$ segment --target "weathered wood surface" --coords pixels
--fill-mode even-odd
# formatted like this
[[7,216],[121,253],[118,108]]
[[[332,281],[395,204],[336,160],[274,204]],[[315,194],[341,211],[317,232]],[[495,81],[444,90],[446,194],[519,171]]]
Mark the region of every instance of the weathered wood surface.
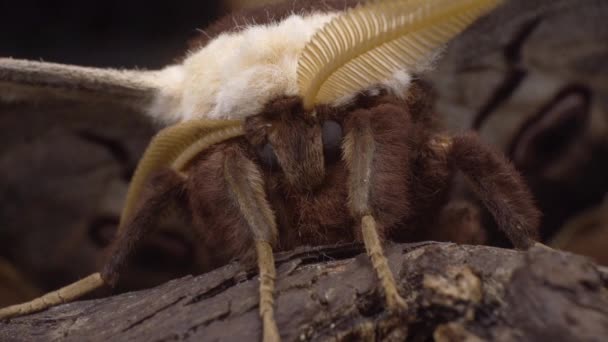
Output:
[[[285,340],[350,338],[357,341],[357,336],[399,334],[406,326],[412,341],[424,340],[432,336],[439,340],[487,339],[494,340],[598,340],[608,335],[606,274],[583,258],[536,249],[525,253],[481,247],[434,244],[416,247],[400,245],[390,250],[390,259],[410,306],[411,321],[394,320],[384,314],[367,257],[349,258],[360,250],[338,248],[310,254],[296,253],[281,260],[277,319]],[[584,109],[584,127],[556,153],[560,157],[525,172],[553,230],[568,217],[598,203],[608,187],[608,67],[608,3],[604,0],[509,0],[499,11],[484,19],[450,44],[431,79],[439,93],[438,112],[445,117],[449,129],[460,130],[476,126],[484,139],[507,152],[519,130],[563,89],[576,85],[591,94],[590,106]],[[39,104],[0,104],[0,237],[0,254],[13,262],[30,282],[43,289],[51,289],[97,269],[103,248],[94,229],[98,224],[109,225],[118,217],[130,173],[155,128],[138,115],[111,108],[92,108],[76,103]],[[198,340],[224,336],[221,340],[259,338],[255,274],[242,271],[238,265],[230,265],[206,275],[176,280],[154,289],[97,300],[75,303],[0,324],[0,340]],[[604,222],[590,236],[605,236],[608,228]]]
[[[395,244],[388,249],[389,263],[397,276],[399,286],[409,305],[409,314],[400,317],[392,316],[383,310],[383,302],[369,261],[360,246],[327,247],[315,250],[302,250],[279,256],[276,317],[284,341],[321,341],[398,340],[425,341],[432,337],[438,341],[601,341],[608,335],[608,274],[583,257],[538,247],[525,252],[479,246],[464,246],[447,243]],[[246,272],[236,262],[201,276],[178,279],[155,288],[101,299],[78,302],[61,306],[37,314],[0,323],[0,340],[5,341],[174,341],[254,341],[260,338],[260,323],[257,311],[257,280],[254,272]]]
[[[544,213],[543,236],[549,237],[570,218],[600,203],[608,188],[608,106],[608,27],[605,23],[608,13],[608,1],[602,0],[510,0],[496,12],[480,21],[451,43],[430,78],[439,93],[438,111],[446,120],[447,127],[456,131],[470,128],[478,121],[478,130],[484,139],[507,152],[523,124],[565,87],[579,85],[591,93],[591,104],[584,111],[584,126],[573,135],[555,130],[547,137],[566,136],[572,139],[558,139],[563,144],[532,144],[530,154],[537,152],[538,146],[553,146],[560,149],[549,153],[560,157],[532,166],[515,163],[524,173]],[[0,104],[0,256],[9,260],[36,286],[44,290],[55,288],[97,268],[105,243],[100,235],[114,228],[119,216],[131,172],[155,129],[146,119],[123,109],[109,107],[101,108],[66,101],[58,103]],[[591,230],[597,242],[607,235],[608,226],[602,224]],[[574,250],[583,251],[585,247],[577,246]],[[81,263],[69,263],[76,257]]]

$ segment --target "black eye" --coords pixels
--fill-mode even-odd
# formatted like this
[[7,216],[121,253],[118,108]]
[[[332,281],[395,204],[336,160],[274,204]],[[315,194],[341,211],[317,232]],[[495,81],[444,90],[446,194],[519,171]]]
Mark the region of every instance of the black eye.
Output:
[[279,166],[277,157],[275,153],[274,149],[270,143],[266,143],[263,147],[257,149],[257,153],[260,160],[264,166],[268,169],[272,170],[276,170]]
[[333,163],[340,159],[341,153],[342,133],[342,127],[338,123],[334,121],[328,120],[323,123],[322,130],[322,135],[325,163]]

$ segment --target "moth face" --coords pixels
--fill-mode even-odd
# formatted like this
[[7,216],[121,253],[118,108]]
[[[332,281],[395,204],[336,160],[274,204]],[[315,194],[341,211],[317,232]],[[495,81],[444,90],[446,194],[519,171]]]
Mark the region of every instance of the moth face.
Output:
[[336,120],[323,115],[312,116],[303,109],[301,101],[297,96],[270,101],[261,114],[250,117],[246,121],[247,138],[255,153],[261,169],[279,175],[283,178],[287,186],[296,191],[312,191],[323,183],[327,169],[332,166],[340,160],[343,134],[341,123]]
[[[103,69],[0,58],[0,100],[12,101],[22,96],[38,101],[55,97],[86,100],[91,103],[113,103],[149,115],[167,127],[157,134],[144,154],[131,183],[121,221],[132,214],[147,178],[158,168],[168,167],[181,172],[194,157],[214,144],[245,134],[244,119],[263,114],[266,106],[277,99],[299,97],[302,105],[293,105],[296,114],[284,119],[268,118],[263,134],[266,145],[261,147],[271,161],[274,155],[292,189],[311,189],[322,182],[327,165],[330,146],[339,146],[339,142],[328,144],[324,136],[341,135],[340,125],[328,123],[311,114],[314,109],[325,106],[341,111],[352,104],[360,94],[378,95],[380,90],[386,90],[401,100],[409,97],[411,75],[431,64],[443,44],[461,31],[478,17],[496,7],[498,0],[459,1],[440,0],[413,2],[407,0],[366,2],[359,5],[359,0],[348,0],[333,7],[324,1],[319,2],[319,8],[306,1],[298,2],[309,7],[307,14],[278,15],[275,23],[248,26],[246,18],[229,17],[238,27],[218,29],[223,33],[190,52],[183,62],[157,71]],[[267,19],[272,20],[273,13],[267,12]],[[294,1],[292,11],[297,8]]]

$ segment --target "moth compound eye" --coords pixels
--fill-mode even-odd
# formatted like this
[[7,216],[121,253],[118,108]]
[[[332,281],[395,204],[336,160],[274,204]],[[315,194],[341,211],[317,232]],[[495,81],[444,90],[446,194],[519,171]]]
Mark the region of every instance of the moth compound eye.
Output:
[[333,163],[340,159],[341,151],[341,145],[343,136],[342,127],[337,122],[330,120],[323,122],[322,130],[322,134],[324,157],[326,163]]
[[270,143],[266,143],[263,147],[257,149],[257,153],[260,160],[264,167],[271,170],[275,170],[278,169],[279,163],[274,149]]

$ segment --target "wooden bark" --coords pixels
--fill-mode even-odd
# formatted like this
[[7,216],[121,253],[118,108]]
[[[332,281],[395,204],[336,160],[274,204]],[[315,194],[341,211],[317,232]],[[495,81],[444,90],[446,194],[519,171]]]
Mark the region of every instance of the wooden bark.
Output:
[[[604,21],[608,14],[608,3],[604,0],[510,0],[502,7],[477,23],[451,43],[430,78],[439,93],[437,112],[444,117],[448,128],[455,131],[471,128],[478,117],[486,117],[478,129],[483,139],[506,151],[522,124],[548,102],[564,87],[575,84],[582,86],[591,93],[592,102],[587,127],[557,154],[564,157],[528,170],[522,170],[543,212],[543,237],[547,238],[569,218],[600,203],[608,188],[608,102],[608,31]],[[56,288],[98,269],[107,240],[103,235],[111,235],[120,214],[129,178],[144,148],[157,128],[136,113],[110,107],[94,108],[87,104],[62,101],[54,103],[20,103],[0,104],[0,222],[0,257],[8,259],[29,283],[43,291]],[[592,231],[593,241],[601,241],[608,231],[605,222]],[[574,249],[601,258],[604,248],[598,245],[596,254],[585,244]],[[141,278],[143,284],[149,283],[150,276]],[[0,306],[11,303],[0,298]],[[583,147],[575,146],[573,142],[583,143]]]
[[[608,273],[583,257],[538,247],[524,252],[480,246],[468,246],[445,243],[394,244],[387,249],[390,264],[410,310],[402,316],[393,316],[384,311],[383,299],[369,261],[359,245],[353,245],[300,250],[277,256],[278,276],[276,298],[276,317],[284,341],[353,341],[366,340],[395,341],[403,340],[424,341],[433,338],[438,341],[475,341],[484,340],[509,341],[599,341],[608,336]],[[258,315],[257,279],[254,272],[244,270],[239,264],[234,263],[200,276],[178,279],[154,288],[111,297],[72,303],[29,316],[0,323],[0,341],[124,341],[129,340],[152,341],[254,341],[260,339],[260,321]]]
[[[359,246],[302,250],[280,256],[277,304],[277,319],[284,340],[328,340],[395,339],[454,341],[467,340],[520,341],[524,340],[599,341],[608,335],[607,272],[582,257],[536,248],[526,252],[447,244],[431,243],[418,245],[396,245],[387,250],[391,264],[411,308],[406,317],[392,317],[385,312],[369,262]],[[591,93],[588,128],[573,141],[585,142],[585,149],[576,153],[574,161],[544,165],[525,174],[541,205],[565,202],[552,211],[544,209],[546,221],[557,215],[572,214],[597,203],[606,191],[608,116],[608,31],[605,23],[608,12],[606,0],[512,0],[451,43],[430,79],[439,92],[438,110],[451,130],[469,129],[479,121],[477,129],[485,140],[506,151],[520,127],[562,89],[576,84]],[[52,104],[0,104],[2,133],[0,151],[0,255],[12,260],[29,281],[48,291],[96,269],[104,246],[94,234],[96,224],[111,225],[117,219],[131,171],[156,128],[134,113],[67,102]],[[234,263],[202,276],[181,278],[148,290],[70,304],[0,324],[0,341],[179,340],[258,340],[260,335],[255,273]]]

